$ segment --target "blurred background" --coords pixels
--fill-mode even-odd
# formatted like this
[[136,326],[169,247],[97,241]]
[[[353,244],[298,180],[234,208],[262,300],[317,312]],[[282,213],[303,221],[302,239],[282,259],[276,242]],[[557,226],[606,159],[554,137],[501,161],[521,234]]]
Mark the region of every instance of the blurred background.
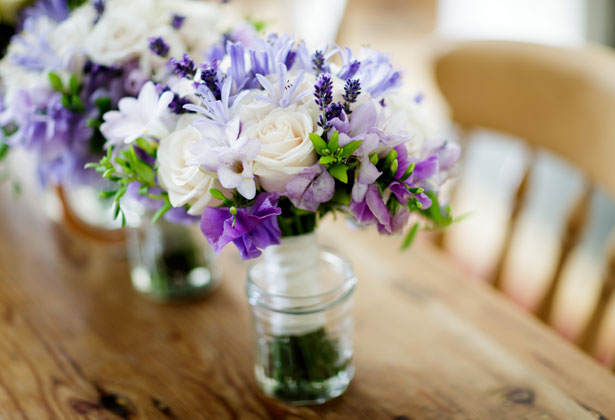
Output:
[[[615,187],[615,1],[609,0],[279,0],[232,0],[229,5],[236,13],[265,21],[271,30],[295,33],[313,47],[323,46],[332,39],[355,50],[367,45],[388,52],[404,74],[406,94],[424,95],[423,105],[446,135],[452,136],[464,146],[458,181],[448,187],[452,208],[461,219],[444,235],[428,235],[459,268],[476,280],[493,285],[524,309],[537,316],[606,365],[615,365]],[[478,99],[487,98],[481,105],[487,112],[491,100],[495,109],[513,98],[519,102],[507,122],[489,124],[490,118],[479,115]],[[472,119],[460,111],[455,100],[463,74],[469,75],[465,105],[477,111]],[[0,40],[7,41],[11,30],[6,21],[11,1],[0,2]],[[466,44],[478,40],[523,42],[517,43]],[[487,91],[487,85],[501,87],[506,95]],[[544,144],[532,136],[535,132],[550,138]],[[539,73],[542,83],[531,81]]]

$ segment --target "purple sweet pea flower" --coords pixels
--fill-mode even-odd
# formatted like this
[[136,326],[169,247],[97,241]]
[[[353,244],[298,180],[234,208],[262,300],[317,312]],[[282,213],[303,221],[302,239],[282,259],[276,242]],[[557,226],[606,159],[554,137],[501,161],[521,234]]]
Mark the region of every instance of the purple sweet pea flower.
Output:
[[305,169],[291,180],[286,186],[287,193],[291,201],[295,207],[313,212],[316,212],[320,204],[327,202],[333,198],[335,190],[335,179],[329,174],[324,166],[319,163]]
[[224,246],[231,242],[235,244],[244,260],[255,258],[261,255],[261,249],[271,245],[276,245],[280,243],[281,231],[278,225],[277,217],[282,212],[278,205],[278,195],[274,193],[262,193],[257,196],[253,205],[245,208],[238,208],[235,217],[231,214],[229,208],[221,208],[207,207],[202,215],[201,224],[201,229],[204,235],[211,245],[215,252],[219,254]]
[[353,199],[350,205],[350,210],[358,223],[365,225],[369,225],[376,224],[383,227],[387,232],[390,232],[391,219],[386,206],[380,194],[378,187],[374,184],[368,186],[367,191],[363,200],[358,202]]

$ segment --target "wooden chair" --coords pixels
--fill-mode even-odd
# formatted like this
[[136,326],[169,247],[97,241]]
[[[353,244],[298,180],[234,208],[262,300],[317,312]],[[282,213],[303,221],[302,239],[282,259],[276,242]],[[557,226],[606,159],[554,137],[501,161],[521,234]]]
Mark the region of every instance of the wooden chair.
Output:
[[[542,320],[549,321],[558,291],[562,271],[582,232],[587,220],[586,199],[596,187],[606,189],[612,197],[615,193],[615,51],[595,46],[576,50],[516,42],[492,41],[474,41],[450,46],[436,58],[434,71],[437,83],[450,107],[452,119],[465,131],[480,127],[494,130],[523,139],[533,151],[544,149],[566,160],[584,173],[588,182],[585,193],[581,194],[578,205],[571,212],[551,281],[534,311]],[[575,340],[589,351],[595,351],[597,335],[601,325],[606,325],[605,312],[612,316],[615,306],[615,253],[611,253],[609,270],[584,333]],[[491,280],[496,288],[500,286],[518,216],[524,205],[531,165],[521,178],[495,272]]]

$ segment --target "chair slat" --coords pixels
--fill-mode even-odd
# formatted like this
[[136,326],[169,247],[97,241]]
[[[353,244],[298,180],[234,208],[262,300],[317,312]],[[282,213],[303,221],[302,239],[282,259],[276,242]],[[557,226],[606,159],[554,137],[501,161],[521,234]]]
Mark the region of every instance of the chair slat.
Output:
[[589,186],[579,199],[571,212],[562,241],[561,250],[553,277],[539,307],[535,313],[538,317],[548,323],[554,302],[555,297],[560,281],[565,262],[570,253],[578,243],[587,221],[589,212],[587,204],[590,200],[593,192],[593,187]]

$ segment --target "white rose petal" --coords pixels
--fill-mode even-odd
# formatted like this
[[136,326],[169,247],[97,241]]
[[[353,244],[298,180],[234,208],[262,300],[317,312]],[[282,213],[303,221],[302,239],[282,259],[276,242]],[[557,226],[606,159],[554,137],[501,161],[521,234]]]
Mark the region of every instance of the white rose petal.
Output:
[[316,119],[312,109],[307,106],[294,106],[286,108],[278,108],[274,109],[261,119],[245,125],[244,132],[247,137],[258,139],[262,144],[258,155],[255,160],[254,174],[258,176],[261,186],[268,192],[285,192],[286,185],[290,180],[304,169],[316,163],[317,157],[312,144],[309,138],[309,134],[317,131]]
[[187,214],[194,215],[200,215],[213,198],[209,192],[211,188],[221,189],[214,177],[204,172],[197,166],[186,164],[195,157],[191,152],[191,146],[201,139],[201,135],[197,129],[189,125],[175,132],[161,140],[158,151],[158,176],[161,186],[168,192],[170,201],[173,207],[181,207],[187,204],[191,207]]

